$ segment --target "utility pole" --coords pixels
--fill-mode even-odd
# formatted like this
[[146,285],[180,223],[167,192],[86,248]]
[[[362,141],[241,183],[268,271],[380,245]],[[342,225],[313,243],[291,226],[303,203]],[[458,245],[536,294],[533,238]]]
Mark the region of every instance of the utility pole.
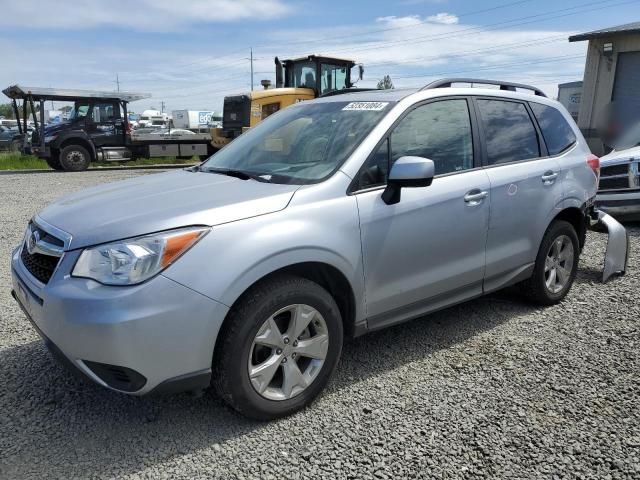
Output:
[[250,60],[251,80],[251,91],[255,90],[254,89],[254,77],[253,58],[253,51],[251,46],[250,51]]
[[116,74],[116,80],[117,88],[117,92],[120,92],[120,89],[119,76],[120,75]]
[[165,106],[165,102],[163,101],[161,101],[161,113],[164,113]]

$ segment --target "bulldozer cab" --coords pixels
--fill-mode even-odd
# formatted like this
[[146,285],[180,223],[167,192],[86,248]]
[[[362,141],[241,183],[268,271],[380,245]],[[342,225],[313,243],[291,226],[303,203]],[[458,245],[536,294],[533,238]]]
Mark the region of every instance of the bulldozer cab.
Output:
[[[342,90],[352,88],[355,82],[351,79],[357,77],[362,78],[363,67],[350,60],[314,55],[299,58],[281,61],[276,56],[276,88],[270,88],[270,81],[262,81],[264,89],[243,94],[226,96],[224,100],[222,128],[211,128],[212,144],[215,149],[221,148],[248,129],[253,127],[273,113],[299,102],[316,98],[323,95],[334,94]],[[352,73],[357,65],[356,75]]]
[[[352,60],[314,55],[310,55],[300,58],[281,61],[276,57],[276,88],[306,88],[314,91],[315,96],[319,96],[336,91],[353,87],[352,71],[356,65]],[[362,67],[359,66],[359,77],[362,78]]]

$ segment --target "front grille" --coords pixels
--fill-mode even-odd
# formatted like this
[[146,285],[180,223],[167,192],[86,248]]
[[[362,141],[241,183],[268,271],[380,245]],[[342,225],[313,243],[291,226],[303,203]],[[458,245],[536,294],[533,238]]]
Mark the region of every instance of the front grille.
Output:
[[22,263],[31,274],[42,283],[47,284],[51,277],[59,261],[59,257],[52,256],[36,253],[30,254],[27,249],[27,245],[23,245],[21,256]]
[[619,165],[607,166],[602,167],[601,172],[601,177],[605,177],[617,175],[628,175],[629,171],[630,164],[623,164]]
[[610,190],[636,189],[640,187],[640,162],[636,159],[632,159],[627,162],[615,165],[605,166],[601,167],[601,173],[599,186],[599,190],[603,191]]
[[600,190],[627,189],[629,188],[629,181],[628,177],[622,177],[618,178],[601,178],[599,186]]
[[30,222],[25,235],[25,240],[21,252],[21,260],[24,266],[36,279],[45,284],[47,284],[53,274],[63,252],[65,247],[65,241],[58,237],[53,235],[33,222]]

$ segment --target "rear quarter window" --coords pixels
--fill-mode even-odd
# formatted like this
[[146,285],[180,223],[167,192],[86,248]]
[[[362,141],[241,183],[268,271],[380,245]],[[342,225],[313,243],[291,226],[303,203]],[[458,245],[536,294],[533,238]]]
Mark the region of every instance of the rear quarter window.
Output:
[[553,107],[537,103],[530,102],[530,105],[542,132],[547,148],[549,156],[557,155],[569,149],[576,141],[576,137],[571,127],[560,111]]

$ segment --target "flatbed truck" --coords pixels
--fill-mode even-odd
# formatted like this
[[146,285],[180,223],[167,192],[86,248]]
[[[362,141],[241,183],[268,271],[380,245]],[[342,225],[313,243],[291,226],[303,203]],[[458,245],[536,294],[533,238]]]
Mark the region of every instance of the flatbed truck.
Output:
[[[203,160],[218,150],[212,146],[210,134],[196,134],[188,135],[172,134],[170,130],[164,134],[149,134],[133,135],[127,112],[128,103],[150,97],[149,94],[126,92],[109,92],[28,87],[13,85],[3,90],[4,94],[11,99],[20,133],[27,132],[28,110],[32,115],[35,128],[29,145],[27,135],[23,135],[21,150],[44,159],[54,170],[75,171],[86,170],[92,162],[120,162],[143,158],[166,157],[181,157],[188,158],[196,156]],[[67,121],[50,125],[45,124],[45,102],[50,100],[72,102],[74,107]]]

